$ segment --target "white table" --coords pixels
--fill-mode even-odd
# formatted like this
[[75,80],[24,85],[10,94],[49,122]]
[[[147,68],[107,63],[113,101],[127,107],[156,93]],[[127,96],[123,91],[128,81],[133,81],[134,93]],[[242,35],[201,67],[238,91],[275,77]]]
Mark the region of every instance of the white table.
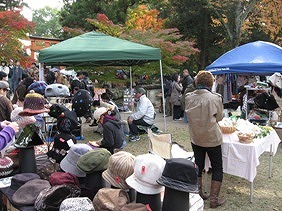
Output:
[[[257,172],[257,167],[260,163],[258,158],[265,152],[270,152],[269,163],[269,177],[271,177],[272,169],[272,157],[276,154],[278,146],[281,141],[275,130],[273,130],[269,135],[263,138],[259,139],[254,139],[254,142],[249,144],[244,144],[240,143],[238,138],[235,133],[231,134],[223,134],[222,156],[223,162],[223,172],[229,174],[243,178],[251,182],[250,191],[250,201],[253,202],[253,182],[256,176]],[[211,165],[206,159],[206,167]]]

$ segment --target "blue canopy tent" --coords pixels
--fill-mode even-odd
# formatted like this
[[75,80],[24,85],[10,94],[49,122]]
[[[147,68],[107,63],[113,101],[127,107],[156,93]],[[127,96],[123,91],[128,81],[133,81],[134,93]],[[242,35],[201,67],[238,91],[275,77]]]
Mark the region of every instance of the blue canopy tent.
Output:
[[272,43],[268,42],[260,41],[256,41],[242,45],[231,50],[227,52],[214,61],[211,65],[207,66],[205,69],[211,71],[214,75],[219,74],[223,74],[234,73],[241,74],[264,75],[271,75],[276,72],[282,72],[282,47]]

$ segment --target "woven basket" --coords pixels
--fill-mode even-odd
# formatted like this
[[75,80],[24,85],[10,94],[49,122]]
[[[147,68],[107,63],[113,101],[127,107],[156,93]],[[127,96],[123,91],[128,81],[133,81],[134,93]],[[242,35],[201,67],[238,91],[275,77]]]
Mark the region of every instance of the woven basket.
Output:
[[238,136],[240,144],[241,143],[245,143],[246,144],[254,142],[253,141],[253,136],[251,134],[247,134],[239,133],[237,134]]
[[230,134],[235,132],[236,131],[236,127],[232,126],[220,126],[221,130],[223,134]]

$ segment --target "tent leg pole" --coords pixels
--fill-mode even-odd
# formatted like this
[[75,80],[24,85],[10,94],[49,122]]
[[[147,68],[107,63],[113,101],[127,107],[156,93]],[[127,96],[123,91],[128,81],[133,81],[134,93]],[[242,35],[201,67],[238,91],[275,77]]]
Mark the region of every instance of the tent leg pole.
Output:
[[132,70],[132,66],[130,66],[130,103],[131,111],[133,111],[134,107],[133,99],[132,95],[133,85]]
[[44,71],[43,64],[41,63],[39,63],[39,81],[44,81]]
[[167,131],[166,124],[166,117],[165,108],[165,104],[164,89],[163,75],[162,68],[162,62],[163,61],[159,60],[160,67],[161,83],[162,97],[163,101],[162,99],[163,105],[162,105],[163,107],[163,111],[164,125],[164,129],[165,133]]

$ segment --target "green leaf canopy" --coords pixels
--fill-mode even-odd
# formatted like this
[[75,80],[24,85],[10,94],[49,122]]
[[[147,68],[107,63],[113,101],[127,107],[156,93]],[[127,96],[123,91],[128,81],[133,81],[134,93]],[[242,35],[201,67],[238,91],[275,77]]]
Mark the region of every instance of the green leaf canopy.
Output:
[[160,49],[132,42],[107,35],[93,31],[69,39],[52,46],[44,49],[40,51],[39,56],[39,62],[49,65],[78,66],[125,66],[131,66],[146,63],[152,61],[156,61],[161,60],[161,54]]

